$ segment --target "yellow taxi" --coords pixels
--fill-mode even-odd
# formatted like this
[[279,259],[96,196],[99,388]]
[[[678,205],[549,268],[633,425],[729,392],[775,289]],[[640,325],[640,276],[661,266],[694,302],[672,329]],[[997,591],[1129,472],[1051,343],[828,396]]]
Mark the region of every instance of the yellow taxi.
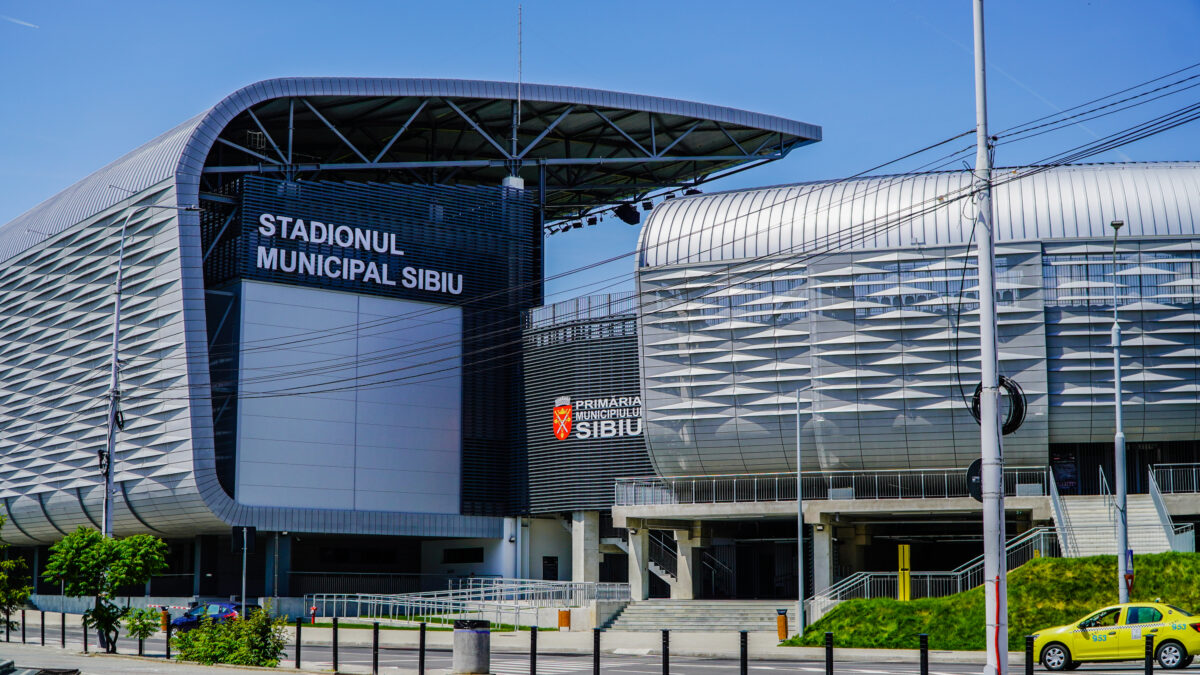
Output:
[[1132,660],[1145,658],[1145,636],[1153,636],[1154,656],[1163,669],[1187,668],[1200,650],[1200,618],[1178,607],[1160,603],[1143,602],[1108,606],[1074,623],[1038,631],[1035,635],[1034,650],[1046,670],[1074,670],[1085,662]]

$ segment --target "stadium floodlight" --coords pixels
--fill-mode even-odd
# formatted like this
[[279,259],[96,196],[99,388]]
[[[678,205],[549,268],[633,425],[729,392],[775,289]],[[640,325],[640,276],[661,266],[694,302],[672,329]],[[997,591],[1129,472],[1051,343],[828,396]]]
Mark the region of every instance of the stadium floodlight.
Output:
[[583,223],[581,221],[577,221],[571,224],[572,229],[579,229],[583,227]]
[[624,222],[630,225],[638,225],[640,222],[640,214],[632,204],[628,203],[621,203],[614,210],[614,214]]
[[646,200],[641,202],[641,206],[644,211],[651,211],[654,205],[651,200]]
[[689,188],[684,191],[684,195],[689,196],[702,194],[702,190],[692,187],[694,188]]
[[594,216],[592,216],[587,218],[587,222],[588,226],[593,226],[598,224],[598,217]]

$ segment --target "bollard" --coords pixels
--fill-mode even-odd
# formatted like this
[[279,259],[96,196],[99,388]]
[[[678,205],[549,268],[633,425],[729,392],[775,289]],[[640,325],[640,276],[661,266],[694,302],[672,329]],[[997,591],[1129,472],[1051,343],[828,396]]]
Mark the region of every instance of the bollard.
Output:
[[531,637],[530,642],[530,675],[536,675],[537,661],[537,639],[538,627],[535,625],[530,628]]
[[10,615],[7,611],[5,614],[5,642],[10,642],[11,619]]
[[1152,675],[1153,671],[1153,655],[1154,657],[1153,635],[1147,634],[1144,639],[1145,641],[1144,672],[1148,675]]
[[85,654],[88,653],[89,646],[88,645],[88,635],[86,621],[83,621],[83,635],[82,639],[83,645],[83,650]]
[[41,646],[45,646],[45,611],[41,609],[40,614],[40,642]]
[[167,632],[170,622],[170,614],[166,606],[161,607],[160,620],[160,628],[163,632]]
[[600,658],[601,636],[601,628],[593,628],[593,675],[600,675]]
[[918,635],[919,639],[920,659],[919,661],[920,675],[929,675],[928,644],[928,634],[923,633]]
[[373,622],[372,649],[372,675],[378,675],[379,667],[379,622]]
[[138,656],[144,656],[144,638],[140,637],[138,639]]
[[1034,653],[1034,644],[1035,638],[1031,635],[1027,635],[1025,638],[1025,675],[1033,675],[1035,662]]
[[748,632],[745,630],[741,630],[739,636],[740,648],[739,671],[740,675],[748,675]]
[[21,640],[22,644],[26,643],[26,610],[21,608]]
[[172,626],[168,623],[165,633],[165,659],[170,661],[171,657],[171,638]]
[[669,675],[669,630],[665,629],[662,629],[662,671],[663,675]]
[[782,642],[788,638],[787,609],[777,609],[777,636],[779,641]]
[[826,675],[833,675],[833,632],[826,632],[824,641],[825,647],[825,667]]
[[418,671],[418,675],[424,675],[426,656],[426,623],[422,621],[419,625],[419,648]]
[[332,669],[335,673],[339,671],[338,637],[338,617],[334,616],[332,619]]
[[298,669],[301,667],[301,652],[302,648],[301,641],[303,619],[299,617],[296,620],[296,628],[295,641],[296,645],[295,656],[295,668]]
[[66,612],[60,612],[60,646],[65,649],[66,645],[66,635],[65,626]]
[[451,672],[457,674],[485,674],[490,672],[490,622],[486,620],[454,620],[452,667]]

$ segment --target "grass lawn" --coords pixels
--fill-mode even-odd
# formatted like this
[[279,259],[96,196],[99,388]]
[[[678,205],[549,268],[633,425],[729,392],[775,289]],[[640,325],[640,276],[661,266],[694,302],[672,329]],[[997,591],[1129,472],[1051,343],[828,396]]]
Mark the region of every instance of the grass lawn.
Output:
[[[835,646],[845,647],[917,649],[919,633],[928,633],[930,650],[985,650],[983,588],[979,587],[959,594],[901,602],[887,598],[849,600],[838,605],[803,633],[781,643],[785,646],[822,646],[825,632],[833,632]],[[1008,574],[1009,649],[1024,650],[1024,637],[1039,630],[1079,620],[1093,610],[1118,601],[1116,586],[1116,556],[1099,556],[1084,558],[1042,558],[1031,561]],[[1132,601],[1163,601],[1193,612],[1200,609],[1200,553],[1165,553],[1135,556],[1135,580]]]

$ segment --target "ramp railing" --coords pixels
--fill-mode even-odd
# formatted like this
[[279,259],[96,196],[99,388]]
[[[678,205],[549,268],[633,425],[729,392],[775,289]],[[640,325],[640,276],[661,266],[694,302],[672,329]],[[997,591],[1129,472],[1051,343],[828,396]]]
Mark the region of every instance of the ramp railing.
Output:
[[[858,598],[897,597],[899,575],[895,572],[857,572],[806,600],[806,611],[810,622],[818,619],[843,601]],[[911,598],[942,597],[974,588],[983,583],[984,561],[982,555],[950,571],[940,572],[911,572]],[[1032,529],[1010,540],[1005,550],[1007,569],[1012,570],[1037,557],[1062,557],[1059,540],[1053,528],[1043,527]]]

